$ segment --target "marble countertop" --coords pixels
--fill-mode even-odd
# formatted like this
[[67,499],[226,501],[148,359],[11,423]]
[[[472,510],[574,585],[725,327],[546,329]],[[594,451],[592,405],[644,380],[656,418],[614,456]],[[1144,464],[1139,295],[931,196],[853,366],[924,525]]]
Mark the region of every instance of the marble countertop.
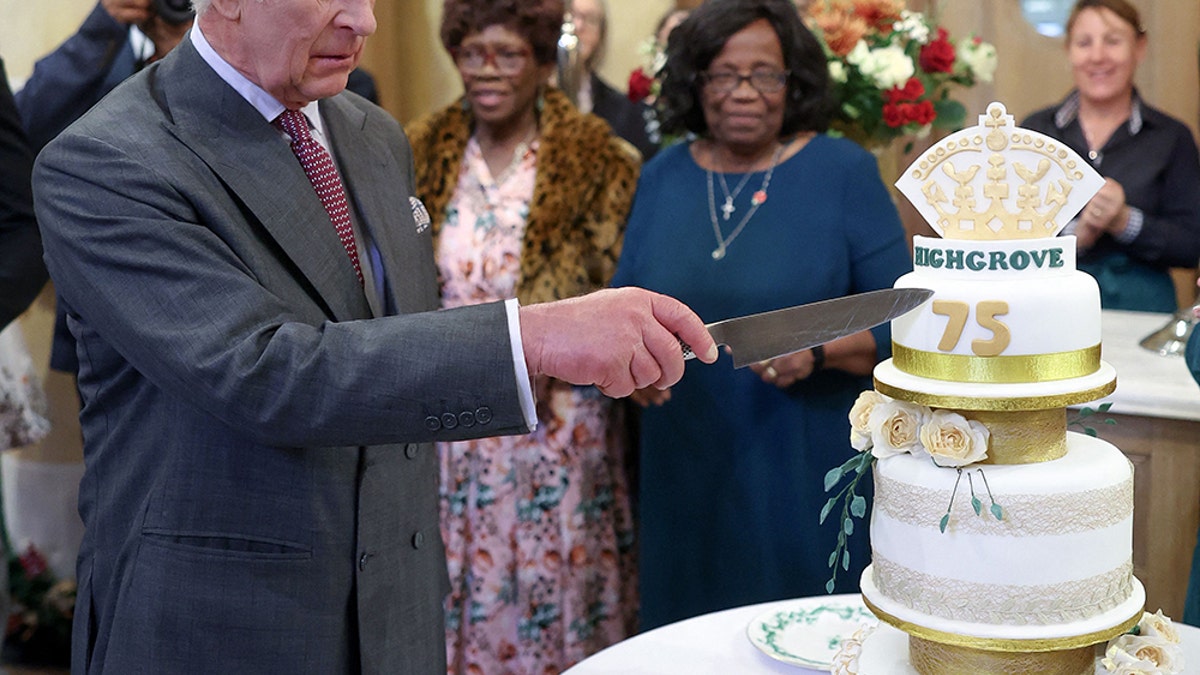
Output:
[[1112,402],[1111,413],[1118,414],[1200,421],[1200,388],[1190,374],[1182,355],[1163,356],[1142,347],[1138,344],[1143,338],[1164,326],[1172,317],[1168,314],[1105,310],[1102,314],[1102,358],[1117,370],[1117,387],[1114,393],[1101,400]]

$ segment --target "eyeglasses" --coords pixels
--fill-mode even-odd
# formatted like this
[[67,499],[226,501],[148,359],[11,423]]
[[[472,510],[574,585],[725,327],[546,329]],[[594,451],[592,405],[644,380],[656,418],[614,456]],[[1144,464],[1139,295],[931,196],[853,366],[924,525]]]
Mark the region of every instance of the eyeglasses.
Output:
[[483,71],[490,62],[500,75],[514,75],[523,69],[532,52],[527,48],[502,48],[493,50],[480,46],[472,45],[453,49],[452,55],[459,69],[466,73],[478,73]]
[[737,89],[743,81],[748,81],[755,90],[762,94],[772,94],[781,91],[786,85],[790,72],[765,69],[754,69],[747,76],[731,70],[713,71],[707,71],[700,74],[702,82],[714,92],[722,94],[727,94]]

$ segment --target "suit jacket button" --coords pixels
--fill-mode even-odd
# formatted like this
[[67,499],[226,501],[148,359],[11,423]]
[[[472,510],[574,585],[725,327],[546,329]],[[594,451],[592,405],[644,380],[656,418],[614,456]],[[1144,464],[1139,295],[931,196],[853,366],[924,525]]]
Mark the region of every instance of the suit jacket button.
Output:
[[369,556],[370,555],[364,552],[360,556],[358,563],[359,570],[364,572]]
[[472,427],[476,422],[474,413],[470,411],[459,412],[458,419],[459,424],[464,427]]
[[437,416],[429,416],[425,418],[425,423],[428,430],[436,432],[440,430],[442,426],[441,422]]
[[441,415],[441,423],[443,428],[447,430],[452,430],[458,426],[458,421],[456,416],[452,413],[447,412]]
[[424,534],[419,531],[413,535],[412,542],[412,546],[416,549],[420,549],[424,543]]
[[475,410],[474,416],[476,421],[480,424],[488,424],[492,419],[492,412],[488,406],[481,406]]
[[418,448],[416,444],[407,444],[405,447],[405,456],[410,459],[414,459],[418,453]]

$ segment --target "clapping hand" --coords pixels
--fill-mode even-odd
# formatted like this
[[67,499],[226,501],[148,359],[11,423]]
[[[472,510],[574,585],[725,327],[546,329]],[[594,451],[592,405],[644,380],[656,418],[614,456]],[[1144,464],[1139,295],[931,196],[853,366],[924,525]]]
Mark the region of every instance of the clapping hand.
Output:
[[1128,209],[1125,203],[1125,192],[1122,185],[1109,177],[1080,213],[1075,233],[1079,248],[1090,248],[1104,232],[1118,233],[1124,230],[1128,220]]
[[520,309],[521,336],[528,370],[531,375],[546,375],[578,385],[596,385],[602,393],[614,398],[629,396],[634,390],[652,387],[661,390],[668,388],[682,377],[685,365],[680,340],[691,346],[702,362],[711,363],[717,359],[717,347],[700,318],[685,305],[675,299],[638,288],[620,288],[603,290],[573,299],[525,306]]

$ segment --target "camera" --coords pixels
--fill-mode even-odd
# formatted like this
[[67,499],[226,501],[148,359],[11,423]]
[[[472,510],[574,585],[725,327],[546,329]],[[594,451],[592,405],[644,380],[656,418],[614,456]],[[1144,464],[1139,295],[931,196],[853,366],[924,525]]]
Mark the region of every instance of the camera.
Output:
[[191,0],[154,0],[154,5],[157,15],[167,22],[173,24],[182,24],[194,19],[194,12],[192,8]]

